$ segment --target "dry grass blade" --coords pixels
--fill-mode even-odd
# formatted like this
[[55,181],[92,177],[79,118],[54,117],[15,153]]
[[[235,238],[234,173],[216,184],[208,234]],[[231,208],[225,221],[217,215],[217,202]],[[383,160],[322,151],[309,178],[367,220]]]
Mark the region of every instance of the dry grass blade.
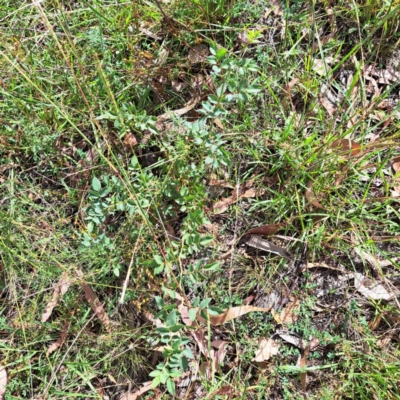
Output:
[[293,256],[285,249],[279,246],[275,245],[264,239],[263,239],[256,235],[249,235],[248,238],[245,243],[250,246],[258,249],[276,254],[284,258],[291,259],[293,259]]
[[0,367],[0,400],[3,400],[6,389],[7,381],[7,373],[5,368],[4,367]]
[[46,354],[49,355],[55,351],[62,346],[66,339],[67,338],[68,330],[70,323],[71,322],[67,322],[63,325],[59,339],[48,347]]
[[100,301],[88,284],[83,282],[81,285],[82,289],[83,289],[86,300],[88,301],[92,309],[95,313],[98,318],[104,326],[107,332],[111,334],[111,324],[109,318],[104,309]]
[[47,305],[43,313],[41,318],[41,322],[46,322],[49,318],[51,315],[53,310],[57,305],[60,297],[61,297],[67,292],[71,282],[66,272],[63,272],[63,273],[54,290],[52,297],[50,301]]

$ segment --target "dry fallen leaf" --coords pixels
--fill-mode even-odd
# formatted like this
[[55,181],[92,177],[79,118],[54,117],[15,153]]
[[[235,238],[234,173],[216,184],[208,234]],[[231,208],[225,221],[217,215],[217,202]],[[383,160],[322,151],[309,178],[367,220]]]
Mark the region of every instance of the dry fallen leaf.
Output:
[[285,225],[281,223],[282,224],[272,224],[264,225],[257,227],[251,229],[245,232],[243,236],[248,235],[263,235],[268,236],[272,235],[279,230]]
[[366,297],[370,299],[377,300],[389,300],[393,298],[394,294],[389,293],[384,286],[380,283],[375,281],[375,282],[370,279],[359,273],[354,273],[354,283],[356,290]]
[[100,301],[96,295],[87,283],[81,283],[81,286],[84,292],[85,297],[88,302],[98,318],[105,328],[108,333],[111,333],[111,324],[109,318],[104,309]]
[[63,273],[54,290],[52,297],[50,301],[47,305],[43,313],[41,318],[41,322],[46,322],[49,318],[51,315],[53,310],[57,305],[60,297],[61,297],[67,292],[71,282],[68,276],[67,272],[63,272]]
[[282,247],[275,245],[268,241],[259,237],[260,236],[254,235],[247,235],[244,239],[246,244],[252,247],[254,247],[258,249],[276,254],[284,258],[291,259],[293,259],[293,257],[290,252],[289,252],[285,249]]
[[210,354],[208,350],[208,348],[206,344],[207,339],[205,334],[206,330],[201,328],[194,331],[192,331],[191,334],[192,336],[196,342],[201,352],[205,357],[210,358]]
[[337,109],[335,106],[328,98],[322,97],[320,100],[320,101],[323,106],[327,111],[330,116],[333,116]]
[[124,138],[123,142],[125,146],[129,147],[133,147],[137,145],[138,143],[138,142],[135,136],[130,132],[128,132],[124,137]]
[[[246,314],[250,312],[269,312],[271,308],[258,307],[250,306],[237,306],[239,307],[234,307],[227,310],[223,313],[216,316],[209,316],[209,318],[211,325],[216,326],[220,325],[234,319]],[[197,318],[200,322],[206,322],[206,320],[200,316],[198,311]]]
[[293,112],[295,109],[293,103],[292,105],[291,94],[291,89],[299,82],[299,78],[293,78],[287,85],[282,88],[283,93],[282,106],[284,109],[288,109],[287,98],[290,101],[292,110]]
[[210,186],[223,187],[233,189],[234,187],[232,184],[226,181],[222,180],[215,179],[211,179],[208,181],[208,185]]
[[0,367],[0,400],[3,400],[6,389],[7,381],[7,373],[5,368],[4,367]]
[[260,340],[258,349],[256,350],[254,359],[251,361],[260,362],[258,363],[263,362],[268,360],[273,356],[277,354],[279,350],[279,344],[272,339],[271,338],[267,339],[262,339]]
[[386,69],[384,70],[375,68],[375,66],[374,65],[370,65],[365,69],[364,73],[373,76],[377,77],[377,82],[383,84],[389,84],[393,82],[398,82],[400,79],[400,72],[396,71],[392,69]]
[[50,345],[47,350],[46,354],[48,355],[55,351],[62,346],[66,339],[67,338],[68,330],[70,323],[71,322],[67,322],[63,325],[59,339],[55,342]]
[[395,157],[392,161],[392,167],[395,173],[396,173],[400,172],[400,157]]
[[215,340],[211,342],[211,346],[217,350],[215,352],[213,348],[212,350],[213,353],[211,357],[213,359],[215,370],[218,370],[219,365],[222,364],[223,361],[227,352],[226,344],[230,343],[229,342],[222,340]]
[[329,148],[339,155],[348,157],[351,156],[355,156],[360,153],[361,149],[361,146],[355,142],[348,139],[336,139],[330,144]]
[[249,188],[249,185],[253,183],[253,181],[249,181],[240,187],[238,191],[234,190],[231,196],[222,199],[213,205],[214,214],[220,214],[227,210],[229,206],[235,203],[239,200],[243,198],[251,198],[262,195],[266,190],[262,189],[257,190],[253,188]]
[[[310,341],[304,350],[303,350],[299,360],[298,365],[301,368],[305,368],[307,365],[307,358],[310,352],[311,351],[315,349],[319,344],[319,339],[315,337],[310,340]],[[302,388],[302,390],[305,394],[307,386],[307,372],[301,372],[300,375],[300,380]]]
[[283,10],[281,5],[280,0],[268,0],[269,4],[272,6],[272,10],[275,15],[278,16],[282,16],[283,14]]
[[209,54],[209,50],[207,45],[203,44],[199,44],[194,46],[190,49],[188,54],[188,58],[191,64],[195,64],[206,61],[207,58]]
[[138,400],[141,396],[142,395],[152,389],[152,384],[154,383],[151,381],[147,381],[149,382],[145,382],[142,387],[133,393],[125,393],[125,394],[121,396],[119,400]]
[[[379,260],[371,254],[368,253],[362,250],[357,247],[354,247],[354,251],[357,255],[361,257],[361,259],[366,261],[371,265],[379,270],[383,267],[389,266],[392,265],[392,262],[388,260],[383,260],[381,261]],[[397,261],[397,258],[394,258],[393,261]]]
[[319,209],[325,210],[325,208],[317,199],[314,193],[313,186],[313,181],[310,180],[307,184],[307,187],[305,193],[305,197],[309,204]]
[[301,338],[297,336],[295,336],[285,332],[280,332],[282,333],[277,333],[282,339],[291,344],[301,349],[305,349],[306,347],[306,341]]
[[285,324],[289,324],[295,322],[299,316],[295,313],[299,310],[300,304],[300,299],[296,298],[295,299],[287,304],[283,309],[280,314],[280,322],[278,323]]
[[329,74],[331,69],[330,70],[329,64],[333,61],[332,57],[326,57],[325,59],[325,63],[323,60],[319,59],[314,59],[312,68],[314,72],[321,76],[325,76]]
[[385,348],[391,341],[396,332],[395,328],[394,330],[393,328],[387,335],[380,339],[376,342],[377,347],[381,349]]
[[223,395],[232,394],[230,393],[234,390],[233,389],[231,386],[225,385],[221,387],[212,392],[207,398],[211,400],[212,399],[217,395]]

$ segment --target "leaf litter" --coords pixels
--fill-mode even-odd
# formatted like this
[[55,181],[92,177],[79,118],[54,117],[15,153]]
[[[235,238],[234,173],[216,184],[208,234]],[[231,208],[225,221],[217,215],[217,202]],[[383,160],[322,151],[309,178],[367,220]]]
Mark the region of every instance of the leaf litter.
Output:
[[54,289],[53,294],[51,299],[47,305],[43,313],[41,318],[41,322],[46,322],[50,317],[54,308],[58,305],[59,300],[68,290],[71,284],[71,281],[69,277],[67,272],[63,272],[63,273],[60,279],[57,283]]

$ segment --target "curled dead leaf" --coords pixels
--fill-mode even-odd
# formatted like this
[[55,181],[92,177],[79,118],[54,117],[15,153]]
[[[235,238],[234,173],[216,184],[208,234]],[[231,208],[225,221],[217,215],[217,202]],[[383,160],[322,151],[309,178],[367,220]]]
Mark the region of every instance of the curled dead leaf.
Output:
[[48,348],[46,354],[49,355],[53,352],[55,351],[62,346],[66,339],[67,338],[68,330],[70,323],[69,321],[65,323],[64,324],[62,328],[60,336],[57,341],[51,344]]
[[[239,306],[228,309],[223,313],[216,316],[208,316],[208,317],[212,326],[217,326],[232,320],[248,313],[253,312],[269,312],[272,308],[257,307],[253,306]],[[197,318],[199,321],[204,323],[207,322],[204,318],[202,318],[198,311]]]
[[105,311],[100,301],[97,296],[89,286],[87,283],[81,282],[81,286],[84,292],[85,297],[97,317],[103,325],[108,333],[111,333],[111,323],[108,316]]
[[41,322],[45,322],[48,320],[52,313],[53,309],[57,306],[59,299],[60,298],[67,292],[71,283],[71,282],[67,273],[68,272],[63,272],[63,273],[55,288],[51,299],[47,305],[43,313],[41,318]]
[[392,161],[392,167],[394,172],[396,173],[400,172],[400,157],[395,157]]
[[253,228],[245,232],[243,236],[248,235],[263,235],[268,236],[272,235],[283,227],[285,225],[282,223],[278,224],[268,224]]
[[325,208],[317,199],[314,193],[313,186],[313,181],[310,180],[307,184],[307,187],[305,193],[305,197],[309,204],[310,204],[316,208],[320,209],[325,210]]
[[299,309],[300,305],[300,299],[296,298],[295,299],[288,303],[283,309],[280,314],[280,322],[278,323],[284,324],[288,324],[292,323],[296,321],[298,317],[298,315],[296,314]]
[[244,238],[244,242],[248,245],[264,251],[270,252],[274,254],[276,254],[284,258],[291,259],[293,259],[293,257],[290,252],[289,252],[285,249],[257,236],[252,234],[253,235],[248,235]]
[[250,181],[240,187],[238,191],[234,190],[232,191],[232,195],[226,198],[220,200],[213,205],[214,214],[220,214],[226,211],[229,207],[231,205],[243,198],[252,198],[264,194],[266,190],[262,189],[249,188],[249,185],[253,183],[253,181]]
[[138,142],[135,136],[130,132],[128,132],[124,137],[124,138],[123,142],[125,146],[129,147],[133,147],[137,145],[138,143]]

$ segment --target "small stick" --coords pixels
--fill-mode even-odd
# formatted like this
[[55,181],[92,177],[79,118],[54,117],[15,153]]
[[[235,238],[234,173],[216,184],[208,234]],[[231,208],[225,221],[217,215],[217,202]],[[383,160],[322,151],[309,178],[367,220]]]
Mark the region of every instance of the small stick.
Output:
[[134,252],[133,252],[130,263],[128,269],[126,277],[124,283],[123,288],[119,302],[119,304],[124,304],[124,299],[126,292],[129,279],[131,272],[132,267],[134,258]]

